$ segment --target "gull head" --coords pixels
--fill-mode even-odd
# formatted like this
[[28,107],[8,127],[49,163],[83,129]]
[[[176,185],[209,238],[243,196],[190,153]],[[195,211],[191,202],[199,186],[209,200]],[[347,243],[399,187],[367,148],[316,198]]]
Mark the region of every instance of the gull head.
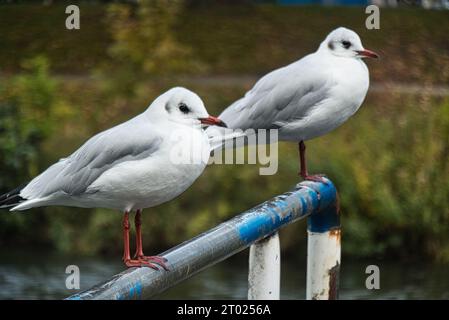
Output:
[[331,32],[321,44],[319,50],[328,52],[334,56],[352,58],[378,58],[378,55],[374,52],[370,50],[365,49],[363,46],[359,36],[353,31],[349,29],[343,27],[339,27]]
[[148,112],[154,120],[166,120],[190,126],[199,127],[202,125],[214,125],[226,127],[224,122],[217,118],[209,115],[200,97],[195,93],[187,89],[180,87],[176,87],[169,90],[160,96],[152,103],[148,109]]

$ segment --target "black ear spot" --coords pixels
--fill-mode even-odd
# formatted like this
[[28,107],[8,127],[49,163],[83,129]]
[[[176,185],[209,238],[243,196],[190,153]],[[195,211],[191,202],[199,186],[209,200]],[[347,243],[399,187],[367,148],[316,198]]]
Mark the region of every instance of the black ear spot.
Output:
[[332,50],[334,50],[334,46],[333,42],[329,42],[328,44],[328,48]]
[[170,108],[168,101],[165,105],[165,110],[170,113],[172,110],[171,106]]
[[190,111],[190,110],[186,104],[184,103],[180,103],[179,106],[179,110],[185,114],[189,113]]

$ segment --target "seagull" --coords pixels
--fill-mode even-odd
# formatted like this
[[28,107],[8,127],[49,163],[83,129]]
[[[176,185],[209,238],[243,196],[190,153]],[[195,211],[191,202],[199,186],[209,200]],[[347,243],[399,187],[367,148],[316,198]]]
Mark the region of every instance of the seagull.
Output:
[[[278,136],[280,141],[293,141],[299,143],[300,166],[300,175],[304,180],[323,181],[320,175],[309,175],[306,162],[304,141],[326,134],[342,124],[358,110],[365,98],[369,85],[369,71],[362,58],[379,58],[376,53],[364,48],[358,35],[353,31],[343,27],[339,27],[331,32],[320,45],[317,51],[291,64],[273,71],[261,78],[250,91],[223,111],[219,118],[227,124],[228,128],[245,130],[250,129],[278,129]],[[212,141],[215,136],[209,133]]]
[[[186,190],[202,173],[207,163],[210,149],[207,135],[204,130],[204,126],[225,126],[223,121],[209,115],[200,97],[193,92],[181,87],[176,87],[159,96],[143,113],[125,122],[92,137],[71,155],[58,161],[28,183],[0,196],[0,208],[9,208],[14,211],[46,206],[70,206],[86,208],[100,207],[119,210],[124,213],[123,225],[124,245],[123,261],[127,267],[149,267],[159,270],[158,266],[168,271],[164,258],[156,256],[145,256],[142,249],[141,220],[142,209],[156,206],[171,200]],[[135,222],[136,232],[136,250],[133,260],[130,255],[129,240],[129,214],[136,210]],[[198,161],[179,161],[175,158],[176,150],[186,148],[194,154],[199,154],[206,149],[206,157]]]

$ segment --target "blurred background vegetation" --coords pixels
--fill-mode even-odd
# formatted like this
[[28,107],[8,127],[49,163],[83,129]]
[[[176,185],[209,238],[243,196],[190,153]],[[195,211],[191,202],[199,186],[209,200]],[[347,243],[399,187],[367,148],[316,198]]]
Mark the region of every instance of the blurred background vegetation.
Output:
[[[93,134],[117,124],[143,111],[154,98],[170,87],[180,85],[195,91],[203,98],[210,113],[217,114],[249,89],[258,77],[314,51],[327,33],[338,26],[347,26],[359,33],[365,46],[381,54],[380,61],[368,61],[372,83],[366,102],[357,114],[336,131],[308,143],[310,171],[326,173],[336,184],[341,198],[343,233],[343,256],[449,261],[449,12],[405,8],[381,9],[381,30],[365,30],[365,15],[363,7],[283,7],[270,4],[213,4],[203,1],[173,1],[151,0],[135,4],[78,2],[81,10],[81,30],[65,30],[65,4],[2,4],[0,8],[0,193],[5,192],[30,179],[59,159],[68,155]],[[280,143],[279,172],[273,176],[259,176],[257,165],[211,165],[195,184],[177,199],[161,206],[143,211],[144,245],[148,252],[157,252],[183,241],[273,196],[289,190],[299,181],[296,144]],[[118,254],[122,249],[120,213],[109,210],[53,207],[33,209],[24,213],[2,212],[0,220],[0,245],[3,251],[12,246],[43,247],[64,252],[87,254]],[[300,222],[286,228],[280,233],[285,254],[298,255],[297,246],[305,243],[305,224]]]

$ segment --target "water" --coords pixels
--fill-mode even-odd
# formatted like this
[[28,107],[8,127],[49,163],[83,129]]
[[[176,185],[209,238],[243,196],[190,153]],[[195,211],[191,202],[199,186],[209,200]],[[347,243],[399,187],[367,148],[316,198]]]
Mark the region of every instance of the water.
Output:
[[[67,276],[65,272],[66,266],[74,264],[80,268],[81,274],[80,285],[83,290],[103,281],[124,269],[119,256],[107,258],[103,257],[76,257],[36,252],[16,252],[1,252],[0,257],[0,299],[61,299],[76,292],[65,288],[65,281]],[[340,284],[340,299],[449,299],[449,274],[445,265],[403,264],[392,261],[351,261],[345,259],[342,266]],[[238,255],[211,268],[156,297],[160,299],[245,299],[247,291],[247,251]],[[282,274],[281,299],[305,299],[305,261],[284,260],[282,262]],[[381,274],[380,282],[381,290],[366,290],[365,285],[366,276],[365,269],[368,264],[375,264],[379,266]]]

